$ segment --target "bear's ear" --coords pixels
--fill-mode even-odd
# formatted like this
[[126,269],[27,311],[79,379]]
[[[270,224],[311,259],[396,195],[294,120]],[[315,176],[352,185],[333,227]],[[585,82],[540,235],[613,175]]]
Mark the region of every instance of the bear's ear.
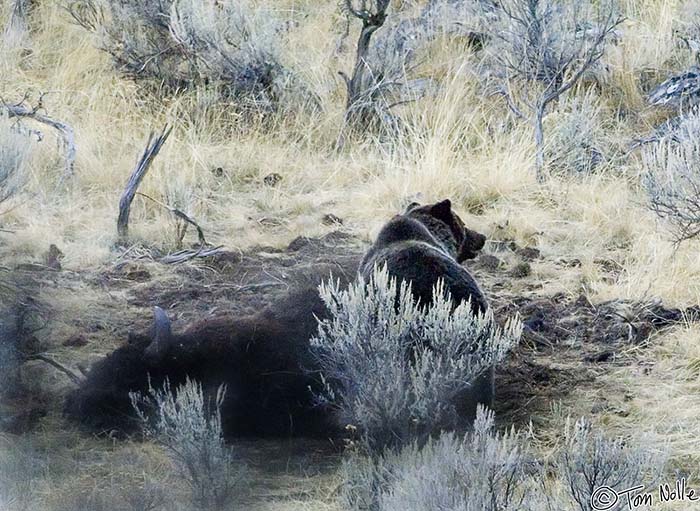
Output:
[[448,223],[452,221],[451,202],[449,199],[446,199],[437,203],[431,207],[431,214],[435,217],[444,221]]
[[408,214],[409,213],[413,210],[418,207],[420,207],[420,203],[416,202],[410,202],[412,203],[408,204],[404,211],[404,214]]

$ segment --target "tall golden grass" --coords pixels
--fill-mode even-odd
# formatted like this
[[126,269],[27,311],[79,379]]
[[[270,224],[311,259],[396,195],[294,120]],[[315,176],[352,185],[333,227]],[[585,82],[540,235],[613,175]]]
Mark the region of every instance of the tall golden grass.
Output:
[[[532,176],[533,140],[526,124],[504,132],[496,127],[507,111],[499,98],[485,96],[469,69],[477,56],[444,40],[435,44],[419,71],[424,76],[439,76],[443,85],[435,97],[415,102],[402,110],[411,133],[391,149],[371,141],[358,142],[338,152],[333,147],[342,122],[344,88],[336,72],[351,67],[354,31],[348,38],[344,54],[334,54],[338,35],[336,6],[291,1],[279,6],[280,13],[295,13],[301,20],[283,57],[319,95],[324,109],[320,114],[280,119],[272,126],[234,127],[220,106],[207,104],[200,91],[159,99],[138,84],[121,76],[90,34],[71,23],[68,15],[56,2],[41,2],[32,15],[29,49],[4,50],[1,59],[0,96],[9,103],[44,91],[45,110],[75,127],[78,153],[75,177],[59,186],[61,156],[50,130],[44,127],[45,140],[36,145],[30,185],[1,218],[4,226],[17,232],[2,237],[2,256],[13,262],[35,258],[52,241],[66,253],[66,266],[94,265],[109,259],[116,234],[114,227],[119,194],[143,147],[149,132],[169,123],[176,128],[143,185],[143,193],[177,202],[203,225],[211,241],[240,249],[259,243],[283,244],[299,234],[318,234],[325,229],[319,222],[324,213],[336,213],[357,233],[369,234],[408,198],[452,198],[460,210],[474,213],[468,221],[491,236],[506,236],[541,248],[551,257],[576,257],[586,262],[605,256],[624,265],[623,276],[612,286],[587,271],[587,291],[595,295],[639,297],[651,293],[674,302],[695,303],[699,292],[691,282],[699,267],[694,241],[674,250],[661,224],[648,212],[638,184],[639,160],[634,154],[616,160],[597,175],[586,177],[556,176],[539,185]],[[635,136],[645,134],[663,115],[644,106],[641,78],[659,81],[689,63],[691,56],[677,46],[673,31],[681,5],[679,1],[623,2],[628,21],[623,25],[621,42],[606,53],[609,81],[601,86],[600,101],[610,143],[621,147]],[[138,240],[167,249],[175,242],[170,213],[137,197],[131,226]],[[275,171],[284,177],[276,188],[263,186],[263,177]],[[223,178],[211,173],[216,166],[225,169]]]

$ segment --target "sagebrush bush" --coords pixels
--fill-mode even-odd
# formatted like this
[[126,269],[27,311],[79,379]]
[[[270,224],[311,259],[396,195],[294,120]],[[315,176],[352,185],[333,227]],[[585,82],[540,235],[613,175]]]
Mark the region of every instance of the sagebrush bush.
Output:
[[697,170],[700,165],[700,112],[696,109],[678,120],[676,124],[655,143],[645,145],[642,151],[643,181],[649,197],[650,208],[660,217],[668,221],[672,229],[675,241],[680,242],[696,237],[700,232],[700,175]]
[[605,0],[601,2],[564,0],[505,0],[497,3],[481,2],[482,9],[491,22],[488,26],[490,38],[488,48],[490,57],[497,66],[495,72],[512,79],[522,79],[538,82],[548,89],[557,88],[568,80],[562,72],[585,73],[600,60],[606,42],[615,37],[614,28],[619,24],[618,7],[615,0]]
[[497,4],[491,0],[431,0],[423,9],[421,16],[429,27],[437,33],[475,38],[474,42],[484,44],[483,38],[477,39],[489,30],[489,23],[495,21]]
[[592,511],[599,508],[591,506],[599,488],[606,487],[619,491],[645,483],[649,486],[655,483],[663,471],[666,459],[665,454],[651,451],[629,443],[619,438],[608,438],[599,432],[595,432],[589,422],[581,418],[574,423],[568,420],[565,429],[565,441],[557,463],[557,473],[563,480],[567,489],[571,508],[577,507],[584,511]]
[[[391,511],[429,511],[440,509],[467,511],[534,511],[573,510],[592,511],[591,500],[598,488],[608,486],[618,492],[641,484],[652,485],[664,469],[665,457],[619,439],[609,439],[593,431],[587,421],[568,422],[564,432],[564,441],[552,457],[545,461],[536,459],[525,435],[512,429],[503,433],[495,431],[493,414],[482,409],[478,412],[473,431],[462,437],[447,433],[428,441],[422,448],[415,443],[400,450],[390,450],[375,458],[356,456],[345,461],[341,470],[344,483],[340,498],[345,507],[352,510]],[[614,505],[605,509],[620,509]]]
[[15,195],[27,181],[28,163],[31,150],[30,135],[5,115],[0,114],[0,204]]
[[696,59],[700,59],[700,5],[696,2],[692,0],[687,0],[681,5],[680,14],[677,19],[679,36],[681,40],[695,56]]
[[618,12],[616,0],[591,1],[527,0],[504,0],[488,7],[488,13],[495,15],[488,28],[487,58],[483,60],[492,71],[494,91],[504,96],[511,110],[519,117],[529,122],[533,126],[536,146],[536,164],[539,178],[545,164],[545,143],[543,121],[550,107],[586,75],[594,72],[604,54],[608,42],[614,38],[616,27],[623,21]]
[[248,1],[205,2],[198,0],[176,0],[172,6],[170,16],[170,34],[187,52],[197,73],[209,80],[216,80],[241,100],[251,102],[256,110],[266,111],[275,109],[283,102],[292,101],[292,95],[285,93],[294,85],[299,92],[303,89],[294,75],[281,64],[281,51],[284,46],[285,28],[270,9],[265,9]]
[[438,439],[428,441],[422,448],[414,442],[399,451],[390,451],[375,459],[355,457],[345,462],[342,469],[344,482],[341,498],[348,509],[386,511],[450,509],[507,511],[520,509],[527,496],[524,453],[521,449],[519,435],[512,431],[502,434],[494,432],[494,414],[480,407],[472,431],[463,438],[451,433],[442,434]]
[[117,67],[128,76],[165,86],[170,92],[200,87],[218,91],[221,100],[231,100],[239,107],[269,112],[298,99],[305,106],[314,99],[301,84],[297,76],[291,73],[281,62],[281,51],[285,44],[285,24],[278,20],[273,11],[249,0],[236,1],[162,0],[147,2],[136,0],[70,0],[67,7],[79,24],[97,34],[100,47],[111,55]]
[[435,432],[456,427],[458,420],[455,402],[468,393],[473,382],[493,365],[502,360],[519,338],[522,326],[518,320],[509,320],[503,329],[496,327],[492,312],[474,315],[468,302],[455,307],[441,283],[434,291],[435,301],[428,307],[419,306],[413,299],[409,284],[390,279],[386,268],[376,269],[369,283],[360,279],[344,291],[334,282],[321,285],[321,296],[331,313],[331,319],[320,323],[318,336],[311,340],[325,379],[324,391],[319,397],[336,410],[341,423],[357,428],[367,447],[374,451],[389,447],[402,445],[415,439],[422,441]]
[[240,490],[245,469],[224,443],[221,426],[220,409],[226,389],[220,386],[212,403],[205,395],[199,382],[188,381],[173,391],[167,381],[161,389],[150,388],[147,396],[136,393],[130,394],[134,409],[142,421],[145,433],[163,446],[172,458],[181,474],[190,487],[193,505],[199,509],[221,509],[231,505],[231,498]]
[[567,96],[559,105],[557,110],[547,115],[544,120],[544,124],[546,139],[546,162],[550,170],[555,173],[566,174],[588,174],[604,161],[605,131],[602,125],[601,112],[596,97],[593,93],[589,92],[582,96]]

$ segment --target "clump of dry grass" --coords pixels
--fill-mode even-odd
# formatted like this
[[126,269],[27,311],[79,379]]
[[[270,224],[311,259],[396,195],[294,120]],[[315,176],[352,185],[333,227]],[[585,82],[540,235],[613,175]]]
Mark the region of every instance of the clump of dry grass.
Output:
[[30,509],[58,511],[70,511],[80,508],[91,510],[140,511],[177,508],[178,502],[185,500],[185,494],[179,489],[177,480],[170,477],[172,470],[167,460],[162,453],[150,446],[127,443],[116,448],[104,443],[90,439],[77,441],[73,431],[57,431],[50,433],[46,432],[24,437],[0,436],[0,504],[9,511],[18,511]]

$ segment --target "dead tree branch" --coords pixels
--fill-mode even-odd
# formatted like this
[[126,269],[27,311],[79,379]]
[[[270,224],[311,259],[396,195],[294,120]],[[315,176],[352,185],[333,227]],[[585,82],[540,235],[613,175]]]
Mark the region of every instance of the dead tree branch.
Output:
[[42,93],[36,106],[32,108],[25,104],[26,97],[22,102],[15,104],[8,104],[4,102],[0,102],[0,107],[4,108],[10,118],[28,118],[56,129],[62,138],[65,151],[65,171],[64,178],[70,178],[74,173],[74,168],[77,151],[76,147],[74,130],[71,126],[64,122],[53,118],[40,112],[43,108],[43,95]]
[[[369,55],[371,38],[376,31],[384,25],[387,16],[386,12],[390,4],[390,0],[362,0],[358,2],[351,0],[345,0],[344,4],[348,14],[362,20],[362,29],[357,42],[355,62],[353,68],[352,76],[348,76],[343,70],[338,73],[344,80],[346,87],[346,109],[344,126],[366,126],[370,122],[372,114],[371,108],[367,106],[368,91],[373,85],[367,81],[373,82],[372,71],[369,64]],[[343,134],[341,134],[338,145],[343,146]]]
[[419,51],[439,34],[435,17],[437,10],[425,9],[417,17],[402,17],[397,10],[388,15],[391,0],[342,0],[342,5],[347,19],[356,18],[363,23],[356,45],[354,65],[350,76],[343,72],[338,72],[345,82],[346,98],[344,120],[337,144],[338,148],[342,148],[346,134],[350,132],[363,133],[372,132],[391,139],[401,133],[403,124],[394,109],[421,99],[429,89],[433,89],[433,80],[424,78],[409,78],[418,65]]
[[223,245],[209,248],[200,247],[194,250],[182,250],[168,255],[161,258],[160,261],[166,264],[177,264],[185,262],[192,259],[209,257],[217,254],[222,251]]
[[53,359],[45,355],[40,354],[36,354],[31,356],[26,360],[39,360],[44,362],[48,364],[67,375],[75,384],[79,385],[84,381],[81,377],[71,370]]
[[[498,65],[502,82],[497,93],[505,98],[508,106],[518,117],[527,118],[534,128],[536,148],[536,166],[538,178],[542,177],[544,165],[544,134],[543,121],[549,106],[577,84],[581,79],[603,56],[606,44],[624,19],[618,14],[613,0],[607,0],[596,6],[587,2],[564,3],[553,0],[507,0],[499,3],[497,10],[499,21],[492,29],[494,42],[492,52]],[[520,86],[517,93],[513,93],[512,82],[538,86],[533,94],[533,88]],[[527,106],[528,115],[518,108],[516,99]]]
[[378,29],[382,27],[386,19],[386,11],[390,3],[389,0],[376,0],[372,9],[368,6],[366,1],[362,1],[359,8],[354,8],[352,0],[346,0],[345,3],[348,12],[362,21],[363,26],[357,43],[355,64],[353,70],[352,77],[348,78],[344,71],[339,73],[345,81],[347,90],[346,108],[349,110],[363,92],[363,87],[365,74],[369,69],[367,57],[370,49],[370,43],[372,36]]
[[171,127],[166,126],[158,137],[153,132],[149,136],[147,146],[130,177],[119,201],[119,213],[117,223],[118,238],[120,243],[126,243],[128,239],[128,227],[131,204],[139,186],[148,171],[153,160],[158,154],[160,150],[172,131]]
[[104,14],[101,6],[90,0],[73,0],[62,6],[68,13],[76,24],[81,27],[90,32],[96,32],[100,26],[104,23]]
[[198,236],[198,240],[201,247],[204,247],[208,245],[205,238],[203,230],[192,218],[180,210],[169,205],[159,201],[141,192],[137,192],[137,194],[152,201],[153,202],[163,207],[172,213],[178,218],[184,221],[188,224],[192,225],[196,228]]

